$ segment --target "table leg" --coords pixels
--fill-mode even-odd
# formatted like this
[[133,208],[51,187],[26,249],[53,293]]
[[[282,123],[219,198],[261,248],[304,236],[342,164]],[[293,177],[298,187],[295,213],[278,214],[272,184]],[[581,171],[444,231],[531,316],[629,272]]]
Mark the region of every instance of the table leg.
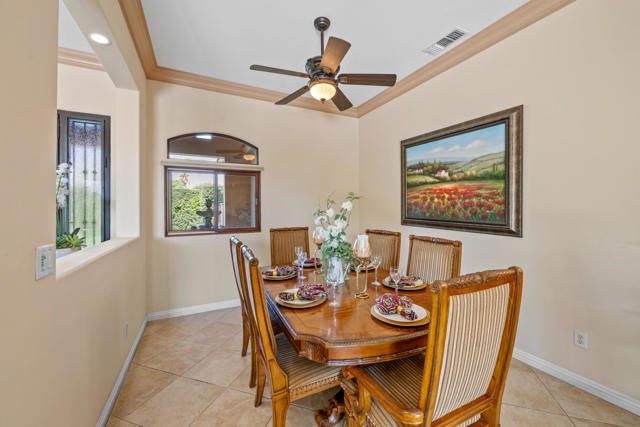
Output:
[[337,425],[344,417],[345,413],[344,398],[344,392],[341,388],[328,402],[328,408],[316,412],[315,419],[319,427],[329,427]]

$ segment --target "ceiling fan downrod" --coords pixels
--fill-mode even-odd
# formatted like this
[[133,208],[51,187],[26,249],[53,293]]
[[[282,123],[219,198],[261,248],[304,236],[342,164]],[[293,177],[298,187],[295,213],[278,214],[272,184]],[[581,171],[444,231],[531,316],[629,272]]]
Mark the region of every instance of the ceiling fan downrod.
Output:
[[329,28],[330,24],[330,22],[329,18],[323,17],[317,17],[314,21],[314,26],[321,34],[321,55],[325,54],[324,53],[324,31],[325,31]]

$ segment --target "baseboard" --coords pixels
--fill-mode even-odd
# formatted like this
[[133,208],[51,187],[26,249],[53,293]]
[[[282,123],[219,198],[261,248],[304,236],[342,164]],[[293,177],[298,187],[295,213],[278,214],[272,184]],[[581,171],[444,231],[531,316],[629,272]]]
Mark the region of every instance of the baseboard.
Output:
[[513,357],[552,376],[557,378],[598,397],[617,406],[627,410],[637,415],[640,415],[640,401],[624,394],[602,385],[594,381],[563,368],[529,353],[516,348],[513,353]]
[[107,423],[121,388],[130,366],[147,324],[147,318],[145,317],[136,336],[132,346],[125,360],[111,392],[100,416],[96,424],[96,427],[105,427]]
[[218,302],[193,306],[179,308],[151,313],[147,315],[147,319],[150,321],[162,319],[182,316],[200,313],[210,311],[228,308],[237,307],[241,304],[239,299],[233,299]]

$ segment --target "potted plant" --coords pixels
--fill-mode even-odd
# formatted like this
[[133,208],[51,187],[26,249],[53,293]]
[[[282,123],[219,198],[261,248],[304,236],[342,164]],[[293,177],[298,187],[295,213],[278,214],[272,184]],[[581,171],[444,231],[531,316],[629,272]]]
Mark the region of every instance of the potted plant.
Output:
[[335,285],[343,284],[348,267],[353,261],[353,252],[352,245],[346,241],[346,230],[350,223],[350,219],[354,201],[361,198],[351,191],[341,205],[341,209],[337,211],[332,207],[337,203],[329,198],[328,198],[325,209],[319,209],[313,214],[315,223],[317,227],[316,233],[322,238],[323,242],[320,251],[325,278],[327,282]]
[[[71,171],[71,165],[67,163],[61,163],[56,170],[56,257],[60,257],[81,249],[85,242],[85,237],[79,236],[79,228],[74,229],[72,233],[65,232],[63,209],[67,206],[69,191],[69,175]],[[68,230],[68,221],[66,227]]]

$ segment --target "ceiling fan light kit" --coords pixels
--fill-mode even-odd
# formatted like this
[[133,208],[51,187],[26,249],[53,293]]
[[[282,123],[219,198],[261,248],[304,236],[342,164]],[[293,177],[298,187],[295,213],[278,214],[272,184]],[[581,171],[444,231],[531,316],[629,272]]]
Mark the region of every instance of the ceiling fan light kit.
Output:
[[277,105],[285,105],[309,91],[312,97],[322,102],[331,100],[341,112],[354,106],[339,88],[339,84],[354,85],[393,86],[396,81],[396,74],[337,74],[340,69],[340,64],[350,47],[350,43],[335,37],[330,37],[325,47],[324,38],[324,32],[330,27],[330,20],[325,17],[319,17],[314,20],[314,26],[321,34],[321,55],[312,57],[307,60],[305,68],[307,73],[288,70],[254,64],[250,66],[251,70],[275,73],[306,78],[310,79],[307,84],[291,94],[276,102]]

